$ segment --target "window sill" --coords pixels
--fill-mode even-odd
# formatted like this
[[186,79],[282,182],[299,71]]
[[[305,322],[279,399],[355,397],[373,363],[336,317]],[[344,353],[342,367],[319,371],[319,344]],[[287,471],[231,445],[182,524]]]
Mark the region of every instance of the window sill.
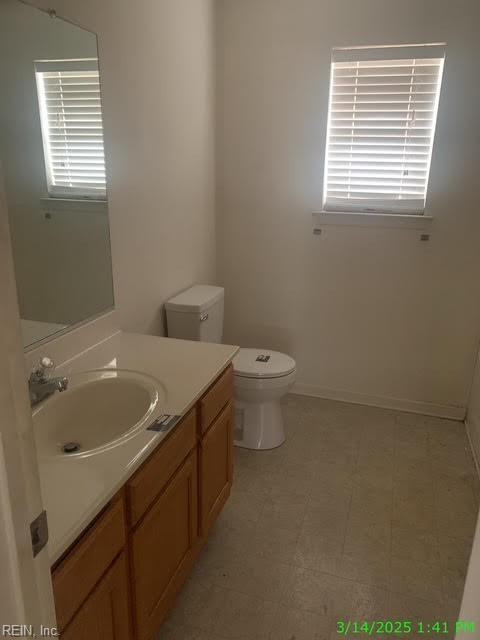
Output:
[[433,217],[428,215],[399,214],[379,213],[374,214],[370,213],[334,212],[319,211],[312,214],[315,224],[315,228],[320,228],[327,225],[340,226],[355,226],[396,228],[416,230],[421,230],[430,229],[433,221]]
[[83,199],[50,197],[45,197],[40,199],[41,205],[45,212],[66,212],[64,211],[73,212],[104,213],[108,213],[108,204],[106,200]]

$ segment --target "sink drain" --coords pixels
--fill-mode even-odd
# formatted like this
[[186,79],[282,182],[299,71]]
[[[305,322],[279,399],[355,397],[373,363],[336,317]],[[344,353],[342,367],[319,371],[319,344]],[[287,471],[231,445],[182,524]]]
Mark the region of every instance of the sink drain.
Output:
[[71,442],[64,444],[62,447],[63,452],[66,454],[70,454],[78,452],[81,448],[80,444],[75,442]]

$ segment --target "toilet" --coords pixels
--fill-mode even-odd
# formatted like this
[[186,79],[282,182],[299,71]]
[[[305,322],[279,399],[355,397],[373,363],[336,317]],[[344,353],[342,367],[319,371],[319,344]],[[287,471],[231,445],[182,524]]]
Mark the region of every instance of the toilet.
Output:
[[[244,348],[240,350],[233,360],[235,396],[235,412],[234,441],[236,446],[249,449],[264,450],[278,447],[286,440],[280,400],[293,386],[296,376],[296,364],[294,359],[282,353],[265,349]],[[166,302],[168,337],[190,340],[221,343],[223,338],[224,288],[207,285],[195,285]]]

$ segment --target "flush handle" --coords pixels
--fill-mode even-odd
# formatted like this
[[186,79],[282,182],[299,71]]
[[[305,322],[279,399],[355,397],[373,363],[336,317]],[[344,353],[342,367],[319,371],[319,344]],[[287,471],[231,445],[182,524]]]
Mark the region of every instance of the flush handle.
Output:
[[200,317],[200,321],[203,322],[204,322],[209,318],[209,314],[207,313],[202,313]]

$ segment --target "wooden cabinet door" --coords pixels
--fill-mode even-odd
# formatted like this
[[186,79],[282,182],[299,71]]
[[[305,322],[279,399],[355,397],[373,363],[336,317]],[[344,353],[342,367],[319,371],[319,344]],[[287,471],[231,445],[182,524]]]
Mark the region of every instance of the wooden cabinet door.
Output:
[[131,558],[132,562],[132,575],[135,606],[136,632],[138,640],[148,640],[154,636],[172,605],[174,599],[190,572],[195,556],[198,533],[198,511],[196,450],[188,457],[132,534]]
[[128,594],[128,579],[126,559],[125,553],[122,553],[111,567],[85,602],[61,636],[62,640],[131,640],[130,623],[130,604]]
[[233,403],[229,402],[203,437],[199,446],[200,486],[200,527],[202,536],[206,536],[210,530],[229,496],[232,483],[233,467]]

